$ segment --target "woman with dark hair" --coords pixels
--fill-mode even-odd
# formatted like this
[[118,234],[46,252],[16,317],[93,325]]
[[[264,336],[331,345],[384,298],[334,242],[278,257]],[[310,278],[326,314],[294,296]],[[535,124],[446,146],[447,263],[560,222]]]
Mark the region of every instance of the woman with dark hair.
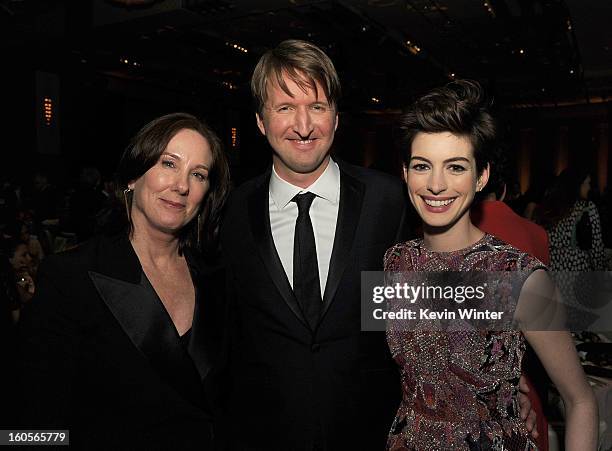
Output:
[[[553,292],[541,261],[480,230],[470,220],[470,209],[477,191],[482,190],[489,178],[491,151],[496,147],[496,125],[481,87],[475,82],[459,80],[431,92],[418,99],[401,118],[401,127],[403,138],[403,173],[410,199],[423,223],[423,238],[395,245],[385,254],[385,270],[410,278],[424,271],[427,281],[435,279],[433,287],[448,288],[454,278],[468,277],[487,277],[486,272],[494,272],[489,280],[495,287],[499,280],[510,283],[525,280],[516,291],[487,293],[484,304],[497,311],[510,303],[506,311],[521,327],[513,330],[508,323],[481,328],[466,328],[448,317],[449,329],[435,329],[436,323],[421,323],[413,328],[410,323],[394,321],[388,323],[387,337],[391,352],[401,371],[403,397],[388,438],[387,449],[396,451],[418,449],[489,450],[533,450],[538,449],[520,416],[518,387],[526,340],[531,344],[564,399],[566,411],[566,450],[596,450],[597,412],[594,398],[580,365],[569,333],[562,331],[533,331],[530,319],[542,320],[552,306],[544,302]],[[535,292],[543,297],[525,295]],[[538,315],[531,315],[538,306]]]
[[24,221],[17,220],[10,224],[9,224],[5,231],[6,234],[15,239],[22,241],[27,247],[27,252],[31,260],[28,268],[31,275],[35,276],[40,263],[44,257],[44,252],[40,243],[37,237],[31,234],[30,230],[31,224]]
[[22,427],[30,429],[69,429],[71,446],[88,449],[212,449],[218,390],[218,372],[223,360],[223,329],[225,314],[223,295],[224,275],[214,263],[219,216],[229,187],[228,167],[219,139],[209,127],[191,115],[177,112],[155,119],[140,130],[124,153],[118,168],[121,202],[125,212],[123,229],[119,234],[99,236],[66,253],[47,257],[40,267],[36,295],[23,314],[21,332],[21,397]]
[[2,279],[2,287],[0,291],[4,299],[6,305],[10,305],[11,316],[13,323],[18,323],[20,316],[21,308],[27,304],[32,298],[35,291],[35,286],[32,275],[30,272],[30,267],[32,260],[26,243],[16,238],[9,237],[1,240],[0,245],[0,252]]
[[546,228],[549,236],[551,263],[551,269],[557,271],[600,271],[605,270],[604,257],[604,247],[600,220],[597,208],[593,202],[588,200],[589,193],[591,189],[591,176],[587,168],[567,168],[556,178],[547,193],[541,206],[536,213],[536,221]]

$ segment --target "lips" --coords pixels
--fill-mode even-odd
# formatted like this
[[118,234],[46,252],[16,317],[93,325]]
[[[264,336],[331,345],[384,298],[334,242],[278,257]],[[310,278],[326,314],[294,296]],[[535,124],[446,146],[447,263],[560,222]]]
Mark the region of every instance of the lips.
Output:
[[451,207],[451,206],[457,197],[436,198],[432,197],[427,197],[421,196],[422,199],[425,205],[425,210],[435,213],[442,213],[448,211]]
[[424,199],[425,203],[430,206],[435,207],[439,207],[446,206],[450,204],[454,201],[454,197],[453,199],[442,200]]
[[295,146],[300,148],[311,147],[315,142],[318,138],[300,139],[292,138],[288,138],[288,142],[289,141]]
[[168,200],[164,199],[160,199],[163,203],[170,207],[178,209],[185,208],[185,205],[182,203],[175,202]]

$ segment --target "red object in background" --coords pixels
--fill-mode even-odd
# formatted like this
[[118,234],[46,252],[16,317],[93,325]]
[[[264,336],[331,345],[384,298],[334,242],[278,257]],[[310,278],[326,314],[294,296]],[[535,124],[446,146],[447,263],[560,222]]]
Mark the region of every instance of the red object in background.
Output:
[[[483,231],[495,236],[515,247],[534,256],[546,265],[550,265],[550,259],[547,233],[542,227],[518,215],[506,204],[500,201],[483,201],[472,206],[471,217],[473,224]],[[531,373],[527,379],[530,390],[528,397],[537,416],[536,426],[540,436],[536,441],[540,451],[548,451],[548,423],[544,415],[541,399],[531,380],[540,375]]]
[[548,242],[548,237],[544,228],[518,215],[506,204],[500,201],[483,201],[472,206],[471,217],[473,224],[481,230],[497,237],[520,250],[524,251],[537,258],[546,265],[550,265],[550,260]]

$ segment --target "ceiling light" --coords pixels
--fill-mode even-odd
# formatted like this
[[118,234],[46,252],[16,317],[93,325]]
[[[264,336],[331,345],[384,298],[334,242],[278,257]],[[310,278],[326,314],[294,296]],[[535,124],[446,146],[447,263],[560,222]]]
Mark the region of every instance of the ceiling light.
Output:
[[406,45],[409,51],[414,55],[415,55],[421,52],[421,48],[410,40],[406,40]]
[[248,50],[240,45],[235,43],[227,42],[226,40],[226,45],[240,51],[244,53],[248,53]]

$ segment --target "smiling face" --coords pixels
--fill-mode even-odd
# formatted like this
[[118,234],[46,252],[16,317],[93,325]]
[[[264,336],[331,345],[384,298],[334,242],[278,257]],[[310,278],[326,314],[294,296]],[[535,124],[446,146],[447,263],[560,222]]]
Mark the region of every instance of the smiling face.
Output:
[[274,167],[279,176],[288,182],[301,187],[308,187],[321,175],[327,166],[328,158],[338,121],[335,106],[330,105],[320,84],[316,83],[318,97],[313,89],[308,88],[304,91],[288,77],[284,75],[283,79],[293,97],[286,93],[276,84],[268,84],[267,98],[262,115],[257,114],[257,123],[260,130],[266,137],[273,150],[273,161]]
[[209,188],[208,174],[212,164],[212,154],[209,144],[202,135],[192,129],[181,129],[170,141],[156,164],[139,178],[128,185],[134,191],[132,201],[131,216],[135,231],[146,228],[174,235],[195,217]]
[[439,133],[418,133],[412,142],[409,165],[404,167],[404,175],[411,201],[426,227],[438,229],[448,229],[465,226],[466,230],[470,224],[469,209],[473,201],[476,191],[482,189],[487,182],[489,173],[488,166],[478,175],[472,145],[467,138],[447,132]]

